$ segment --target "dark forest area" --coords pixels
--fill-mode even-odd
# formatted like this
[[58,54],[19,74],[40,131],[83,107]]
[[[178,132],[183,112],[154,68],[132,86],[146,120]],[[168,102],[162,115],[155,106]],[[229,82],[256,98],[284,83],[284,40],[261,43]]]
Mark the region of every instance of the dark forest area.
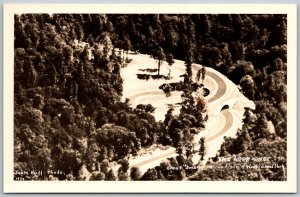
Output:
[[[15,174],[29,180],[84,180],[84,171],[91,172],[91,180],[286,180],[287,94],[287,15],[193,14],[121,14],[24,14],[15,16],[14,33],[14,171],[30,170],[41,171],[53,170],[63,172],[41,177]],[[186,81],[185,101],[179,116],[172,116],[172,109],[169,110],[164,121],[157,122],[151,113],[155,109],[150,105],[140,105],[134,108],[129,105],[129,101],[121,102],[123,87],[119,70],[131,61],[125,55],[130,51],[150,55],[159,61],[166,58],[172,65],[173,58],[185,61],[187,68],[187,76],[189,76],[189,68],[194,63],[214,68],[224,74],[240,88],[241,92],[256,104],[256,110],[245,109],[242,129],[238,133],[237,138],[226,138],[217,156],[209,161],[212,165],[224,165],[217,158],[233,155],[272,156],[272,161],[283,167],[276,169],[249,171],[216,170],[206,169],[199,171],[192,169],[172,171],[166,169],[189,163],[189,158],[194,152],[188,143],[199,128],[204,128],[206,122],[202,116],[205,107],[197,108],[192,98],[192,82]],[[143,176],[136,167],[129,169],[128,154],[136,155],[138,151],[153,144],[170,145],[177,148],[178,156],[154,168],[149,169]],[[112,168],[114,163],[121,164],[116,175]],[[204,138],[201,143],[199,154],[204,154]],[[270,132],[270,127],[274,127],[274,132]]]

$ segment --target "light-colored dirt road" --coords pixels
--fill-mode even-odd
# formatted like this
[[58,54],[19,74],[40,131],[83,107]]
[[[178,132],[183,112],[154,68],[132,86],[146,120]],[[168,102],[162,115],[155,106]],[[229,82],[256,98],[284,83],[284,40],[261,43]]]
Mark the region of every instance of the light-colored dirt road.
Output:
[[[224,127],[219,131],[215,134],[213,136],[209,136],[206,140],[206,143],[208,143],[216,139],[221,136],[228,131],[231,126],[232,126],[233,122],[233,117],[231,112],[227,109],[221,112],[225,117],[226,121]],[[175,154],[176,153],[175,150],[169,150],[171,151],[166,151],[166,152],[154,157],[149,157],[151,158],[142,161],[138,163],[134,164],[134,166],[139,167],[143,166],[144,165],[152,162],[156,160],[160,160],[166,158],[167,158]],[[198,146],[197,146],[194,148],[198,148]]]
[[207,136],[206,141],[206,142],[210,142],[221,136],[227,132],[231,127],[233,124],[233,116],[230,110],[226,109],[227,110],[223,110],[221,113],[225,116],[225,121],[226,119],[224,127],[222,129],[212,136]]
[[[234,97],[238,97],[237,102],[244,99],[239,93],[235,85],[220,73],[210,68],[207,68],[204,83],[205,85],[210,90],[210,94],[206,99],[208,106],[208,115],[209,119],[206,126],[207,129],[194,137],[195,149],[201,136],[206,138],[206,143],[212,144],[215,148],[209,147],[207,148],[215,149],[216,143],[219,148],[222,142],[221,137],[232,132],[236,128],[235,122],[240,122],[240,117],[233,115],[231,108],[224,110],[220,110],[226,103],[228,101]],[[183,62],[176,60],[171,69],[173,79],[168,81],[160,80],[150,80],[148,81],[136,79],[136,74],[139,73],[138,69],[143,68],[149,68],[149,65],[153,64],[153,60],[145,55],[132,55],[133,62],[128,65],[121,73],[124,79],[124,93],[126,98],[129,98],[131,104],[135,106],[138,104],[155,104],[158,110],[162,109],[167,110],[166,104],[173,104],[179,101],[180,97],[180,92],[176,92],[171,98],[166,99],[163,91],[158,89],[159,85],[164,83],[177,82],[183,79],[179,76],[185,73],[185,67]],[[140,167],[142,172],[146,171],[149,167],[154,167],[166,158],[176,156],[175,148],[169,147],[165,150],[152,150],[129,160],[130,166]],[[199,65],[194,65],[193,68],[194,77],[196,72],[202,67]],[[157,116],[164,117],[164,110],[160,114],[156,114]],[[243,114],[241,109],[238,113]],[[205,84],[209,80],[210,84]],[[248,105],[243,103],[243,107]],[[210,153],[210,155],[215,154],[215,153]]]
[[[218,88],[214,95],[207,101],[209,104],[223,97],[226,91],[226,84],[223,79],[216,74],[209,71],[206,73],[206,77],[211,77],[217,84]],[[233,122],[233,117],[230,111],[228,110],[222,110],[224,111],[220,112],[225,118],[225,124],[223,128],[222,128],[216,133],[212,136],[208,136],[208,137],[205,142],[209,142],[219,137],[228,131],[228,129],[232,126]],[[169,150],[159,155],[152,157],[150,156],[149,158],[142,161],[134,164],[134,166],[139,167],[152,162],[156,160],[161,160],[165,158],[167,158],[175,154],[175,150]],[[138,97],[150,95],[159,95],[163,94],[164,95],[163,91],[157,90],[152,90],[154,91],[143,92],[136,94],[131,97],[128,98],[133,101],[137,99]]]

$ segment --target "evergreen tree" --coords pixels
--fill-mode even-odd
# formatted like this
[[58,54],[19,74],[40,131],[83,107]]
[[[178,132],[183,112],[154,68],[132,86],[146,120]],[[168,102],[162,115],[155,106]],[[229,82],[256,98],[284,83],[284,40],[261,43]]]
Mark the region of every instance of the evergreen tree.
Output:
[[141,176],[142,176],[141,173],[141,172],[138,167],[132,167],[130,170],[130,174],[131,180],[135,181],[140,180]]
[[200,159],[202,162],[204,159],[204,157],[206,153],[205,140],[204,136],[203,138],[202,136],[199,142],[200,146],[199,150],[199,154],[201,158]]
[[165,60],[165,56],[164,51],[161,47],[158,47],[158,48],[154,50],[152,55],[154,59],[156,59],[158,62],[158,77],[160,77],[160,70],[162,62]]
[[106,174],[105,179],[106,180],[110,181],[114,181],[118,179],[117,178],[112,170],[108,170],[110,171]]
[[192,74],[192,64],[194,60],[193,59],[192,49],[190,47],[189,50],[188,50],[185,62],[186,70],[186,75],[187,77],[185,82],[189,83],[193,80],[191,80]]
[[171,68],[170,68],[174,63],[175,62],[173,58],[173,56],[170,52],[166,57],[166,60],[169,66],[168,78],[170,78],[171,74]]

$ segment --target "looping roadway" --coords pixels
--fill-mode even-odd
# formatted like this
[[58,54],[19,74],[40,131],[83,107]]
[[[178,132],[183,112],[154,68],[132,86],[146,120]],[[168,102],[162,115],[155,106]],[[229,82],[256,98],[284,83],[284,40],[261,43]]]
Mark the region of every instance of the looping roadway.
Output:
[[[210,115],[216,115],[216,109],[221,109],[231,97],[228,95],[228,91],[230,92],[231,88],[228,82],[226,83],[223,78],[226,78],[218,72],[210,68],[206,68],[206,74],[205,76],[206,80],[210,80],[217,84],[217,90],[211,91],[211,95],[209,97],[206,101],[208,105],[208,117],[207,128],[210,123],[213,129],[207,129],[194,137],[194,143],[197,144],[201,136],[205,137],[207,143],[213,142],[214,140],[218,139],[229,131],[234,123],[234,117],[230,109],[226,109],[218,111],[216,116],[219,116],[219,120],[225,120],[223,123],[210,120]],[[176,155],[175,148],[169,148],[166,150],[161,150],[158,154],[146,153],[146,155],[138,156],[135,158],[130,158],[130,166],[140,167],[145,166],[149,167],[151,166],[153,167],[158,164],[165,159]],[[131,103],[139,104],[138,98],[145,96],[159,96],[164,95],[163,91],[156,89],[151,89],[146,91],[139,91],[132,95],[128,95]],[[181,61],[176,60],[174,65],[172,67],[172,72],[180,73],[184,72],[185,68]],[[193,68],[194,74],[202,66],[194,65]]]

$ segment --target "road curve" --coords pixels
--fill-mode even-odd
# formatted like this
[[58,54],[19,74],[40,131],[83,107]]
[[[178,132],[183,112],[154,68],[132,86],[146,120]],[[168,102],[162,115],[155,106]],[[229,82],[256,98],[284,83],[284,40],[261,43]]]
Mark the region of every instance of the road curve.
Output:
[[[225,117],[226,118],[226,122],[223,128],[220,129],[217,133],[212,136],[209,136],[206,140],[207,143],[212,141],[216,139],[221,136],[228,131],[228,129],[232,126],[233,122],[233,117],[231,112],[227,109],[221,112]],[[158,156],[150,158],[138,163],[137,163],[132,166],[139,167],[149,163],[159,159],[167,158],[176,153],[175,150],[171,150],[167,152]]]
[[150,158],[136,164],[132,165],[132,166],[136,167],[140,167],[151,162],[156,161],[156,160],[165,158],[169,157],[177,152],[174,151],[176,150],[171,150],[167,152],[158,156]]
[[227,88],[225,83],[223,79],[216,74],[212,72],[209,71],[208,70],[206,75],[212,78],[216,81],[218,85],[218,89],[214,96],[210,98],[210,99],[206,102],[211,103],[217,100],[223,96],[225,95],[226,89]]
[[145,96],[164,96],[165,98],[165,93],[161,90],[155,90],[151,91],[139,92],[128,97],[131,103],[134,103],[135,100],[140,97]]
[[224,117],[225,115],[225,119],[226,121],[224,127],[222,129],[212,136],[207,136],[206,141],[206,142],[210,142],[216,139],[226,133],[231,127],[233,123],[233,116],[230,110],[226,109],[221,112]]
[[[215,81],[217,83],[218,87],[218,88],[215,94],[206,102],[211,103],[219,99],[225,95],[227,87],[226,88],[226,84],[222,78],[215,73],[210,71],[211,70],[206,69],[206,73],[205,77],[209,77]],[[185,67],[184,66],[180,66],[177,64],[173,66],[176,69],[178,69],[182,71],[185,71]],[[201,68],[199,65],[193,65],[193,72],[197,73],[196,72]]]
[[[209,77],[213,79],[217,84],[218,89],[217,90],[214,95],[207,100],[208,103],[212,103],[219,100],[221,98],[225,95],[227,89],[225,81],[219,76],[215,73],[208,70],[206,72],[206,77]],[[226,110],[221,111],[221,113],[225,118],[225,123],[223,127],[216,133],[211,136],[206,136],[206,142],[210,142],[216,139],[221,136],[229,130],[233,124],[233,116],[230,110],[226,109]],[[139,162],[132,165],[130,166],[140,167],[144,165],[145,165],[157,160],[161,160],[165,158],[169,157],[175,154],[176,153],[174,149],[173,150],[169,150],[157,156],[145,159],[145,160]],[[164,94],[163,91],[159,90],[154,90],[152,91],[140,92],[130,96],[129,98],[133,103],[135,99],[136,99],[141,96],[154,95],[159,95]],[[171,69],[177,69],[184,70],[184,66],[175,66]],[[193,70],[196,71],[197,67],[193,67]]]
[[[212,72],[208,71],[207,70],[206,77],[207,77],[213,78],[212,79],[217,82],[218,88],[216,92],[211,98],[206,101],[209,103],[211,103],[219,99],[225,95],[227,87],[226,88],[226,84],[223,79],[216,74]],[[128,97],[131,102],[132,102],[139,97],[144,96],[164,95],[165,97],[165,93],[161,90],[149,90],[151,91],[139,92]]]

